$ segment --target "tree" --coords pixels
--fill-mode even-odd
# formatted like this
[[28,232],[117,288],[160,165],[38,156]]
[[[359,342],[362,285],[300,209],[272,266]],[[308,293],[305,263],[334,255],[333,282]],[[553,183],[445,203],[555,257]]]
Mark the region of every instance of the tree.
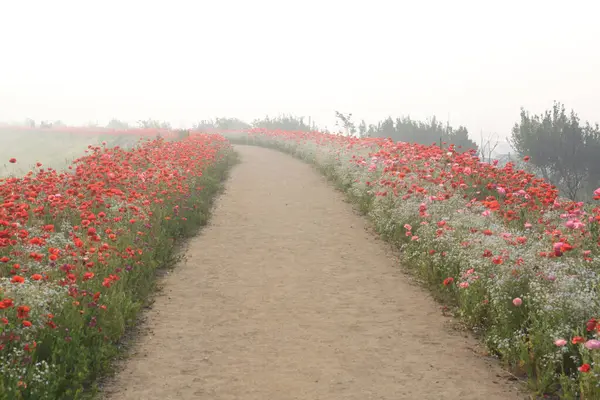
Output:
[[114,118],[109,121],[109,122],[106,126],[107,128],[114,129],[127,129],[129,128],[129,124],[127,123]]
[[223,117],[225,118],[216,118],[214,124],[216,129],[223,130],[240,130],[249,129],[251,126],[247,123],[237,118]]
[[358,130],[358,136],[361,137],[365,137],[369,136],[366,123],[364,119],[363,119],[359,125]]
[[[344,114],[337,111],[335,111],[336,119],[338,119],[342,126],[345,132],[346,137],[347,136],[354,136],[356,133],[356,127],[354,123],[351,121],[352,115],[350,112],[348,115],[344,115]],[[336,123],[336,126],[338,126],[338,123]]]
[[600,131],[597,126],[593,126],[588,123],[583,127],[578,116],[573,110],[568,115],[563,104],[554,101],[553,108],[540,115],[531,115],[521,108],[520,122],[513,127],[510,143],[520,157],[529,156],[532,163],[544,178],[556,185],[568,198],[575,200],[586,197],[585,193],[586,187],[598,182],[600,171],[595,153],[600,147]]
[[585,150],[585,159],[587,160],[588,168],[588,178],[585,193],[590,197],[592,192],[600,186],[600,163],[598,160],[598,156],[600,153],[600,127],[598,124],[592,125],[590,123],[586,123],[584,130],[584,136],[586,141]]
[[446,141],[455,145],[463,150],[470,150],[472,149],[476,151],[478,150],[478,146],[474,141],[469,138],[467,128],[463,126],[459,126],[459,128],[455,131],[450,127],[448,127],[448,132],[446,137]]
[[204,132],[211,131],[215,129],[215,124],[213,120],[201,120],[201,121],[194,125],[193,129],[197,131]]
[[316,129],[316,127],[309,122],[308,124],[304,122],[304,117],[300,116],[288,115],[283,114],[271,119],[268,115],[262,119],[257,119],[252,122],[252,126],[256,128],[260,128],[291,131],[301,131],[308,132]]
[[395,141],[399,141],[411,143],[417,143],[427,145],[447,143],[448,145],[452,144],[466,151],[472,149],[477,150],[477,144],[469,138],[467,127],[461,126],[455,130],[448,124],[443,124],[434,116],[425,122],[412,120],[409,116],[404,117],[399,117],[394,120],[390,116],[376,125],[370,125],[367,131],[370,136],[389,138]]
[[480,157],[483,162],[492,163],[492,156],[499,143],[499,138],[497,134],[493,134],[490,136],[488,136],[484,142],[483,133],[482,131],[480,134],[480,143],[478,152]]
[[161,122],[157,120],[149,119],[145,120],[139,120],[138,123],[139,126],[144,129],[158,129],[171,130],[172,128],[170,123],[165,121]]

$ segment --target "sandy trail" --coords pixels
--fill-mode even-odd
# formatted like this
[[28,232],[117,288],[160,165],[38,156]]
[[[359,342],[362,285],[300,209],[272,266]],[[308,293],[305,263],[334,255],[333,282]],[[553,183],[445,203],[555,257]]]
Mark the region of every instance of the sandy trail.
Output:
[[163,293],[158,296],[132,354],[126,361],[121,372],[104,392],[107,399],[209,399],[213,400],[368,399],[519,399],[514,384],[507,382],[502,371],[475,354],[476,341],[452,330],[434,302],[427,293],[410,283],[389,253],[388,247],[367,231],[365,221],[309,166],[284,154],[261,148],[238,146],[243,162],[235,168],[208,227],[188,244],[187,260],[165,279]]

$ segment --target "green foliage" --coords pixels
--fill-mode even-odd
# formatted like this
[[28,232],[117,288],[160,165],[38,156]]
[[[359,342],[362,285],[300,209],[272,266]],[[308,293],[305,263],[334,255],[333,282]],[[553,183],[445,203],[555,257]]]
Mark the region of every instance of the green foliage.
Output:
[[196,124],[193,128],[194,130],[202,132],[209,132],[215,130],[223,131],[236,130],[242,130],[249,129],[251,126],[243,120],[237,118],[225,117],[218,117],[213,120],[203,120]]
[[539,115],[533,115],[521,108],[520,121],[514,125],[511,138],[511,143],[516,152],[522,157],[531,156],[531,162],[542,176],[560,188],[562,192],[572,200],[587,200],[600,183],[600,164],[597,159],[600,152],[600,126],[588,123],[582,124],[577,114],[573,111],[567,114],[564,107],[561,103],[555,102],[552,108]]
[[363,120],[361,120],[361,122],[358,128],[358,136],[360,137],[364,137],[368,136],[368,129],[365,121]]
[[448,125],[444,126],[435,116],[426,122],[416,121],[408,117],[396,118],[395,122],[390,116],[376,125],[370,125],[367,131],[367,136],[390,138],[395,141],[424,144],[424,145],[439,144],[453,145],[458,149],[464,151],[471,149],[477,149],[477,144],[468,137],[468,129],[461,125],[457,130]]
[[291,115],[281,115],[271,119],[268,115],[262,119],[257,119],[252,122],[252,127],[257,128],[263,128],[271,130],[301,131],[309,132],[317,129],[315,125],[304,121],[304,117],[300,117]]
[[344,129],[346,135],[349,136],[355,136],[357,130],[355,124],[352,122],[351,117],[352,119],[352,114],[344,115],[344,114],[337,111],[335,111],[336,119],[338,119],[341,123],[341,124]]
[[249,124],[237,118],[224,117],[220,118],[215,118],[215,128],[222,130],[241,130],[250,128]]
[[145,129],[160,129],[171,130],[172,128],[170,123],[165,121],[161,122],[157,120],[149,119],[145,120],[139,120],[138,123],[139,127]]
[[114,118],[109,121],[109,122],[106,126],[107,128],[114,129],[127,129],[129,128],[129,124],[127,123]]

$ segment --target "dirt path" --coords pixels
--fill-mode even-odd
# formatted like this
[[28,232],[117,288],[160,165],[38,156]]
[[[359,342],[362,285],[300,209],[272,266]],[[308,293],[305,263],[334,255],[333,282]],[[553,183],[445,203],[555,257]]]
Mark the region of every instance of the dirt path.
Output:
[[474,353],[476,341],[452,330],[437,306],[424,291],[410,284],[389,255],[388,248],[365,230],[366,222],[311,167],[286,155],[265,149],[241,146],[242,164],[235,168],[208,227],[189,244],[187,260],[165,279],[165,291],[157,299],[133,353],[127,360],[121,373],[105,392],[108,399],[201,399],[222,400],[353,399],[357,400],[436,399],[518,399],[514,386],[507,382],[502,371]]

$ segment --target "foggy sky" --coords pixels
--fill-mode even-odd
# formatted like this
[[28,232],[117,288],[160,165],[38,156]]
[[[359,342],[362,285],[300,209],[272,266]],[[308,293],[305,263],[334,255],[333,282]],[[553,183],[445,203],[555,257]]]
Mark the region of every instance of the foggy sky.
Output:
[[96,121],[103,124],[113,117],[132,122],[150,117],[171,122],[176,128],[216,116],[235,116],[248,120],[268,114],[291,113],[312,117],[319,123],[333,129],[334,109],[374,122],[387,116],[408,115],[422,120],[434,114],[456,126],[463,123],[478,140],[480,130],[507,135],[518,116],[521,105],[536,113],[551,107],[553,99],[561,101],[587,119],[600,122],[600,55],[598,51],[600,2],[592,1],[427,1],[333,1],[329,0],[277,1],[258,0],[246,1],[144,1],[106,0],[99,2],[56,0],[0,1],[0,121],[31,119],[59,119],[74,124]]

